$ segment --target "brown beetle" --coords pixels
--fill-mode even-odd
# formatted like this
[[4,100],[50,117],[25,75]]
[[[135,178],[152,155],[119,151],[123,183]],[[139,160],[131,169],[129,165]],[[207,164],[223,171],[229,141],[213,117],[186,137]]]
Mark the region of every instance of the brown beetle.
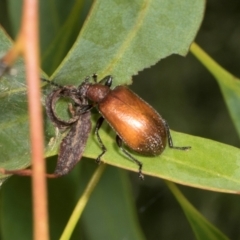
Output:
[[[96,126],[95,133],[102,149],[102,153],[97,157],[96,161],[100,163],[102,157],[107,150],[102,141],[99,134],[99,130],[104,120],[105,119],[117,134],[116,141],[121,150],[125,153],[127,157],[136,163],[139,167],[139,175],[140,179],[144,178],[142,171],[142,163],[136,159],[127,151],[123,147],[123,142],[131,149],[143,155],[155,156],[161,154],[165,148],[168,140],[169,147],[182,150],[187,150],[192,147],[175,147],[173,144],[168,124],[152,107],[125,86],[118,86],[111,90],[112,80],[112,76],[107,76],[97,84],[97,76],[95,73],[93,76],[95,83],[90,83],[88,78],[77,88],[70,86],[61,86],[54,83],[58,88],[49,95],[46,100],[46,104],[47,114],[52,122],[60,129],[71,128],[68,134],[63,140],[61,144],[57,166],[54,174],[47,174],[48,177],[58,177],[67,174],[75,165],[80,159],[84,150],[91,127],[90,116],[89,110],[96,105],[99,111],[102,116],[98,120]],[[75,103],[75,107],[72,118],[68,121],[63,120],[58,117],[55,111],[55,107],[57,100],[62,97],[69,97]],[[4,170],[4,173],[16,173],[22,175],[30,175],[29,170],[11,171]],[[92,101],[94,104],[88,104],[88,100]],[[47,82],[49,80],[41,79]]]
[[100,159],[107,150],[100,137],[98,132],[104,120],[105,119],[117,134],[116,141],[121,150],[132,160],[139,166],[139,176],[142,180],[144,177],[142,173],[142,163],[136,159],[127,151],[123,147],[123,142],[131,149],[143,155],[155,156],[161,154],[165,148],[168,140],[169,147],[182,150],[186,150],[191,147],[174,147],[167,122],[147,103],[137,95],[124,86],[118,86],[111,90],[112,80],[112,76],[107,76],[98,83],[97,82],[97,76],[95,73],[93,76],[95,83],[89,83],[88,78],[78,87],[79,96],[86,98],[93,102],[93,105],[97,105],[98,110],[102,116],[101,116],[97,122],[95,133],[100,144],[102,152],[98,157],[96,161],[100,163]]

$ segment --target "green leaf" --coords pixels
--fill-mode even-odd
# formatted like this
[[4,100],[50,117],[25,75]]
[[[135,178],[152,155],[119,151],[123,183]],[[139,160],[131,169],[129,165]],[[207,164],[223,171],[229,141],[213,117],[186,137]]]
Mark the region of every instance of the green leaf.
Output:
[[168,181],[166,181],[166,183],[173,194],[181,206],[189,222],[190,223],[196,237],[196,239],[202,240],[203,239],[208,239],[215,240],[213,239],[220,240],[227,240],[228,238],[202,216],[192,205],[184,196],[177,187],[176,185]]
[[[23,168],[29,165],[29,155],[30,151],[29,142],[29,131],[27,109],[27,102],[25,80],[25,74],[24,65],[22,59],[19,59],[15,64],[12,70],[11,69],[12,74],[7,74],[1,78],[0,83],[0,152],[1,150],[0,167],[3,168],[10,169],[14,169]],[[0,52],[3,53],[10,49],[12,44],[10,40],[5,33],[1,27],[0,29]]]
[[240,79],[239,79],[228,72],[224,69],[202,50],[198,45],[194,43],[191,47],[191,51],[195,56],[210,72],[215,78],[220,87],[231,117],[238,133],[239,137],[240,137],[240,103]]
[[[202,138],[179,133],[171,131],[173,140],[175,146],[190,146],[193,148],[188,151],[184,151],[167,148],[160,156],[152,157],[144,157],[131,152],[132,155],[143,163],[143,172],[144,174],[166,179],[172,181],[185,185],[215,191],[234,193],[238,193],[240,188],[240,182],[239,178],[240,174],[240,149],[214,141]],[[101,130],[100,133],[102,139],[108,150],[106,154],[102,158],[102,162],[115,166],[137,172],[138,170],[138,166],[132,162],[118,149],[111,131],[107,130]],[[84,155],[94,159],[102,152],[96,140],[93,139],[89,140]]]
[[195,36],[202,20],[204,8],[204,1],[194,0],[174,1],[176,0],[144,1],[146,0],[134,1],[123,0],[121,1],[109,1],[96,1],[94,2],[90,13],[79,36],[71,50],[52,77],[57,81],[61,83],[72,83],[79,84],[85,76],[89,76],[93,73],[98,73],[101,78],[110,74],[114,76],[114,85],[130,83],[131,77],[143,69],[155,64],[161,59],[174,53],[182,55],[186,55],[188,51],[189,47]]

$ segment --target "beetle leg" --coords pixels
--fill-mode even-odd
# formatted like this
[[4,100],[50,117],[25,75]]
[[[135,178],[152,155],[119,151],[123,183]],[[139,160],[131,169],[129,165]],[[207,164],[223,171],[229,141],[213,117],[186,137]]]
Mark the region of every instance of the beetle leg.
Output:
[[163,120],[167,134],[169,147],[175,149],[183,150],[187,150],[191,148],[190,146],[186,146],[182,147],[174,146],[173,143],[172,138],[170,133],[170,129],[168,123],[164,120]]
[[116,141],[118,146],[123,152],[125,155],[139,166],[139,172],[138,170],[139,178],[142,180],[144,180],[144,175],[142,173],[142,163],[136,159],[127,151],[123,148],[123,142],[121,138],[117,135],[116,137]]
[[100,137],[99,132],[100,127],[101,127],[104,120],[104,118],[102,117],[100,117],[97,122],[96,125],[95,132],[95,136],[96,134],[99,143],[102,150],[102,153],[97,157],[96,161],[99,165],[101,161],[101,158],[105,153],[107,150]]

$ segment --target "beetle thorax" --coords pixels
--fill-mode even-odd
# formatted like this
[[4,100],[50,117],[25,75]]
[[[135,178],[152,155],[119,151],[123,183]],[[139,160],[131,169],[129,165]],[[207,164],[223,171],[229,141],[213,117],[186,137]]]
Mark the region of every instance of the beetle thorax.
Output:
[[93,85],[89,85],[86,95],[87,98],[92,101],[97,103],[101,102],[108,94],[110,90],[111,92],[110,88],[104,85],[99,84],[95,84]]

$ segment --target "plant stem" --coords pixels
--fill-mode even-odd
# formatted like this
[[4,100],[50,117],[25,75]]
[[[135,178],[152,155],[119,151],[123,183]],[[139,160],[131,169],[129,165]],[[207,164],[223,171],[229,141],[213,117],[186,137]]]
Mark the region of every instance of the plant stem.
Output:
[[30,133],[32,156],[32,168],[33,172],[32,179],[33,204],[34,224],[34,240],[45,240],[49,239],[48,228],[47,194],[46,187],[45,169],[44,152],[43,129],[43,119],[40,98],[41,100],[40,86],[39,41],[39,36],[38,32],[39,28],[38,21],[38,0],[25,0],[23,7],[23,15],[20,36],[24,36],[24,48],[23,53],[26,66],[26,77],[28,88],[28,103],[30,123]]
[[105,165],[103,164],[99,166],[93,175],[91,179],[88,184],[74,209],[70,218],[60,238],[60,240],[65,240],[70,239],[70,238],[75,227],[77,223],[80,218],[83,211],[91,195],[91,194],[99,181],[102,174],[105,168]]

